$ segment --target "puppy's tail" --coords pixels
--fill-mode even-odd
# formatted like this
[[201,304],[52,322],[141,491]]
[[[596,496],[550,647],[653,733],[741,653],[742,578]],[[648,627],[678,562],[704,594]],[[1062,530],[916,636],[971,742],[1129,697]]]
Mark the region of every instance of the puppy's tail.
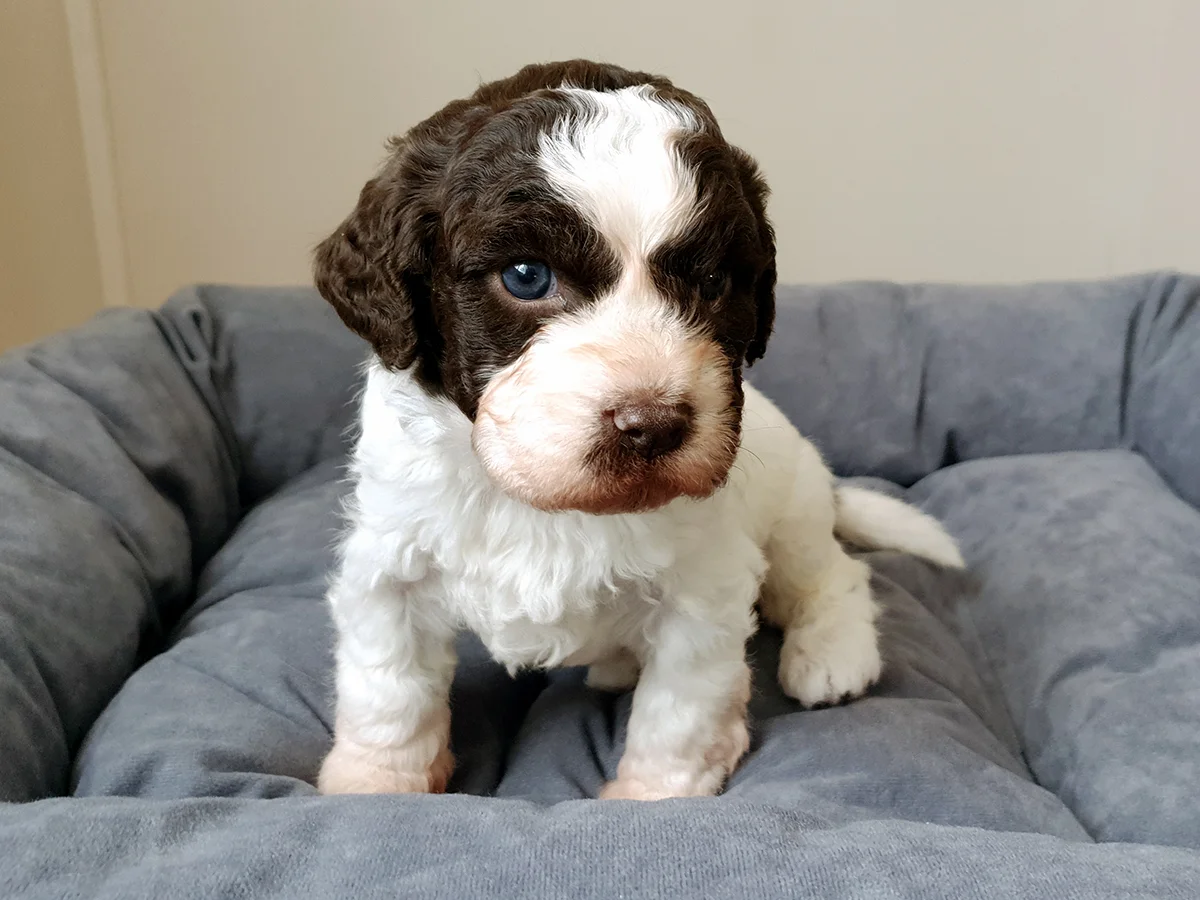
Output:
[[966,566],[957,544],[937,520],[911,505],[882,493],[847,485],[836,488],[837,508],[835,534],[840,538],[864,549],[895,550],[923,558],[946,568],[962,569]]

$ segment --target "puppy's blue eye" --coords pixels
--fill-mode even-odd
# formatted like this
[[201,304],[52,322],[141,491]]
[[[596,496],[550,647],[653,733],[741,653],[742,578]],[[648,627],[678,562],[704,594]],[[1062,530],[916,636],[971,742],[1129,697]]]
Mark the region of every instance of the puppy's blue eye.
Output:
[[541,262],[525,261],[507,266],[501,273],[501,280],[507,291],[516,299],[529,301],[543,298],[553,293],[556,286],[556,279],[554,273],[548,266]]

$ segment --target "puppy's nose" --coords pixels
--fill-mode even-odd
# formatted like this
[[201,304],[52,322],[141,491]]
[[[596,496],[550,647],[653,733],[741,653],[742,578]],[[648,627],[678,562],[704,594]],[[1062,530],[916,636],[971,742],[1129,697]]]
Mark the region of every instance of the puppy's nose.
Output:
[[648,460],[670,453],[682,445],[691,426],[692,410],[686,403],[656,403],[650,402],[619,407],[612,411],[612,423],[618,433],[618,440],[625,447]]

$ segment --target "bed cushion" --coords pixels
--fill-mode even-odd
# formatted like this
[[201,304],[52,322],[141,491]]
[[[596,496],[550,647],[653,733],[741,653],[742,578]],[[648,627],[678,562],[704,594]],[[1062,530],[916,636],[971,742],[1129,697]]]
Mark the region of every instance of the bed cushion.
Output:
[[903,896],[1196,896],[1200,891],[1200,828],[1189,801],[1200,729],[1199,514],[1193,504],[1200,428],[1184,390],[1199,335],[1196,279],[1151,275],[1102,283],[996,288],[860,285],[781,289],[778,339],[752,377],[816,441],[842,476],[872,478],[940,515],[963,542],[972,570],[965,577],[895,554],[867,554],[884,607],[885,678],[867,699],[841,708],[802,712],[774,684],[779,637],[767,629],[754,640],[753,750],[721,798],[643,805],[589,800],[616,768],[630,698],[588,690],[578,670],[508,677],[465,635],[453,695],[453,741],[460,763],[449,797],[318,798],[311,784],[330,739],[330,624],[322,599],[339,523],[342,471],[363,349],[310,291],[200,287],[181,292],[159,313],[123,310],[0,361],[0,500],[13,514],[0,527],[0,799],[0,845],[17,849],[0,872],[0,895],[168,896],[620,895]]
[[1200,848],[1200,809],[1195,801],[1200,769],[1200,512],[1173,493],[1143,457],[1124,451],[1100,451],[982,460],[939,471],[918,484],[912,494],[955,531],[985,592],[978,601],[960,606],[959,632],[970,636],[973,660],[991,669],[1022,737],[1025,758],[1036,779],[1066,803],[1095,840],[1140,841]]

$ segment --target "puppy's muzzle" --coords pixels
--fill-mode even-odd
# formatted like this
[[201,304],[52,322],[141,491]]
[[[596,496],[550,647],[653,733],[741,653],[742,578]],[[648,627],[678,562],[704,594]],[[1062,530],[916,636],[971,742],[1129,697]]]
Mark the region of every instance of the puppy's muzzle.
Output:
[[706,498],[724,482],[737,451],[739,418],[734,402],[733,369],[726,355],[707,333],[695,330],[666,304],[654,297],[618,293],[576,314],[561,317],[543,329],[518,360],[494,375],[481,397],[473,431],[473,446],[488,475],[509,495],[545,511],[573,510],[599,514],[648,511],[680,497]]

